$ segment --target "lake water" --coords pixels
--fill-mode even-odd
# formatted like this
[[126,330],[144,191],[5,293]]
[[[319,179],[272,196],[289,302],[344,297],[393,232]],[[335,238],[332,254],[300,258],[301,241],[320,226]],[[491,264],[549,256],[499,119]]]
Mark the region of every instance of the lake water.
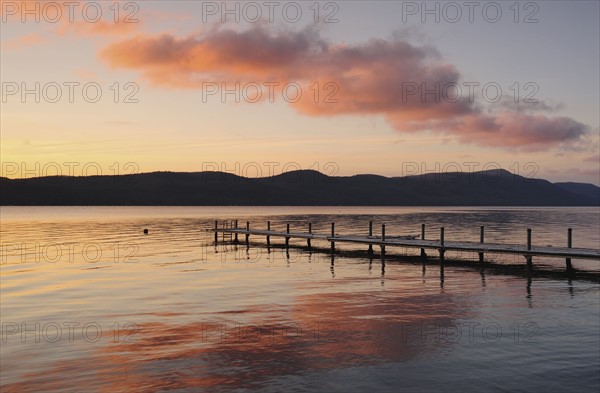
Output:
[[[377,232],[384,222],[388,236],[420,233],[420,223],[426,223],[427,237],[435,239],[444,225],[446,240],[479,240],[479,225],[486,226],[486,242],[525,243],[527,228],[532,228],[534,245],[566,245],[566,228],[573,228],[573,247],[600,248],[600,208],[413,208],[89,207],[1,207],[0,228],[2,247],[1,282],[2,347],[1,352],[1,392],[253,391],[268,392],[295,391],[350,392],[373,391],[492,391],[597,392],[600,387],[600,261],[574,260],[575,275],[564,274],[564,259],[534,258],[534,271],[526,271],[523,256],[487,256],[494,262],[479,266],[476,255],[447,253],[448,261],[442,268],[434,256],[424,263],[406,250],[389,248],[384,265],[377,253],[372,261],[367,255],[345,252],[360,247],[338,244],[343,252],[335,256],[333,265],[329,253],[274,247],[269,250],[260,245],[214,245],[210,230],[215,220],[237,219],[251,222],[252,228],[264,228],[270,219],[273,229],[284,229],[288,222],[298,231],[312,221],[314,232],[329,233],[331,221],[341,234],[366,234],[371,219]],[[282,239],[271,239],[276,247]]]

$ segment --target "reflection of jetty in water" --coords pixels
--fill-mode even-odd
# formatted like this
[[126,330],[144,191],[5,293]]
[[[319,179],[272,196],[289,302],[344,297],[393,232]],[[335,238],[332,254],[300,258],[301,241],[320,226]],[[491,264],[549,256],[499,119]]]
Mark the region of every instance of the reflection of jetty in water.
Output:
[[328,248],[309,247],[287,243],[283,244],[276,244],[270,243],[265,247],[261,244],[247,243],[242,246],[234,241],[208,246],[205,251],[214,247],[214,255],[220,255],[220,262],[225,263],[245,262],[250,263],[272,263],[277,260],[284,261],[288,267],[297,262],[320,263],[326,263],[330,265],[331,278],[335,278],[336,260],[342,260],[346,258],[353,258],[367,262],[367,272],[372,275],[374,270],[373,264],[378,265],[381,279],[381,286],[385,286],[386,265],[391,264],[399,264],[419,266],[424,283],[428,268],[434,267],[434,276],[439,279],[440,289],[444,289],[446,267],[457,267],[478,270],[482,288],[486,288],[486,274],[520,277],[526,279],[526,297],[531,308],[533,279],[567,279],[570,296],[574,296],[573,280],[600,282],[600,273],[591,271],[581,271],[571,268],[564,270],[558,270],[550,266],[543,265],[498,263],[487,260],[481,260],[477,262],[461,259],[443,258],[429,258],[425,253],[417,256],[388,254],[383,247],[380,253],[376,253],[371,250],[346,250],[336,249],[334,253]]

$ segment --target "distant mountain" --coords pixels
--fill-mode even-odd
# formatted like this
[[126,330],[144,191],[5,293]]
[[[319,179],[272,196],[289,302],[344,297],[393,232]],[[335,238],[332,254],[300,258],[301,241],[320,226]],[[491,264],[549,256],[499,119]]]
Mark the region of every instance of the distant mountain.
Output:
[[198,172],[194,173],[158,172],[132,175],[77,177],[45,177],[25,179],[0,178],[0,205],[257,205],[271,205],[422,206],[598,206],[598,187],[590,184],[570,183],[553,184],[545,180],[524,178],[503,170],[498,170],[470,173],[455,172],[391,178],[374,175],[358,175],[347,177],[331,177],[315,171],[307,170],[290,172],[266,178],[245,178],[223,172]]
[[590,199],[595,201],[595,205],[600,205],[600,188],[592,184],[586,183],[564,182],[559,183],[553,183],[556,185],[567,191]]

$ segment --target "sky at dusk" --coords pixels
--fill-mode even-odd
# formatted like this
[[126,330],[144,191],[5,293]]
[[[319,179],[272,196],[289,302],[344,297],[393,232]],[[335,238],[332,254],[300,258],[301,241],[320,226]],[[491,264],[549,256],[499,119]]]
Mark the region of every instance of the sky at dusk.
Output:
[[71,168],[74,174],[103,174],[168,171],[224,170],[251,177],[302,168],[343,176],[366,173],[397,176],[437,171],[470,171],[502,167],[514,173],[556,181],[600,182],[599,132],[600,82],[600,6],[598,1],[476,2],[327,1],[265,2],[137,1],[38,2],[1,0],[1,147],[2,175],[14,178],[67,173]]

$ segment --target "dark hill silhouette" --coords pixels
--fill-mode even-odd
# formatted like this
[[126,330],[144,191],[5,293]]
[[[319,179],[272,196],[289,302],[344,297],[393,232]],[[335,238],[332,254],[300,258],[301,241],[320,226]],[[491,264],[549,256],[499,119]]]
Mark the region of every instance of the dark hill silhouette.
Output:
[[567,182],[563,182],[561,183],[553,183],[556,185],[572,193],[583,196],[590,199],[594,200],[596,205],[600,205],[600,188],[592,184],[585,183]]
[[161,172],[116,176],[69,177],[45,177],[25,179],[0,178],[0,204],[5,205],[262,205],[344,205],[365,206],[369,205],[392,206],[598,206],[598,198],[594,198],[600,191],[595,185],[578,183],[577,185],[553,184],[545,180],[524,178],[503,170],[469,173],[460,172],[389,178],[375,175],[358,175],[347,177],[331,177],[312,170],[304,170],[263,178],[245,178],[223,172]]

